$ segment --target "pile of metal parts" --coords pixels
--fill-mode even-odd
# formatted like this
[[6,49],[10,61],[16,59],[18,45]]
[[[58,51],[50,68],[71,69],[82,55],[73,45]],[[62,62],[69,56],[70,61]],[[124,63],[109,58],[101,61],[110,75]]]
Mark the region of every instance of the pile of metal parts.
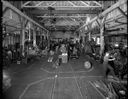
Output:
[[122,79],[126,79],[127,77],[127,63],[128,65],[127,60],[127,50],[128,52],[127,47],[123,47],[125,46],[121,47],[120,46],[115,48],[111,51],[110,50],[111,57],[115,57],[115,60],[111,62],[108,63],[114,68],[115,75],[119,78]]
[[[108,51],[109,55],[110,53],[110,58],[115,58],[115,60],[109,62],[109,64],[113,69],[115,73],[115,75],[119,78],[123,80],[123,79],[127,79],[127,64],[128,64],[127,60],[128,54],[127,55],[128,49],[128,48],[126,44],[120,44],[114,43],[116,44],[110,45],[108,46],[111,47]],[[102,64],[104,55],[102,56],[101,57],[98,53],[97,55],[94,51],[94,53],[91,53],[90,57],[92,57],[96,60],[100,61]]]
[[[127,55],[128,49],[128,47],[126,45],[120,44],[113,44],[112,49],[108,51],[110,54],[110,58],[115,58],[115,60],[109,62],[109,63],[113,69],[115,73],[116,77],[113,77],[113,76],[110,78],[108,78],[108,82],[110,83],[106,83],[102,81],[98,81],[92,82],[93,86],[95,86],[95,88],[96,88],[102,93],[103,93],[106,98],[107,99],[127,99],[127,93],[128,95],[126,87],[127,85],[127,67],[128,63],[127,61],[128,53]],[[95,52],[93,56],[96,57],[96,56]]]
[[112,82],[107,83],[103,81],[99,80],[97,81],[91,81],[91,83],[103,96],[107,99],[127,99],[127,93],[126,86],[123,84]]
[[113,88],[115,91],[118,97],[116,98],[119,99],[127,99],[128,95],[127,86],[127,84],[118,83],[114,82],[110,83],[112,84]]

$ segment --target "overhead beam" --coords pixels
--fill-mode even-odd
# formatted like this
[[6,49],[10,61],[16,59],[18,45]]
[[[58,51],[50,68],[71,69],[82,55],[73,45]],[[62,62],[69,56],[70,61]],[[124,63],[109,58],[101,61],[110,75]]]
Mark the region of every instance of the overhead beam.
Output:
[[92,1],[83,1],[86,2],[90,7],[90,2]]
[[27,19],[28,20],[41,28],[42,28],[47,31],[49,31],[42,26],[33,20],[23,13],[18,9],[8,2],[6,1],[2,1],[3,5],[6,5],[4,6],[8,7],[14,11],[21,16]]
[[76,20],[71,17],[69,17],[72,21],[76,22]]
[[27,11],[29,12],[33,14],[34,16],[34,14],[40,16],[42,15],[51,13],[52,14],[97,14],[101,12],[101,9],[97,10],[97,9],[93,10],[54,10],[50,12],[51,11],[45,10],[33,10],[30,12],[30,10]]
[[4,24],[5,26],[12,27],[18,29],[22,29],[18,27],[12,25]]
[[118,20],[115,20],[116,23],[127,24],[127,22],[122,22]]
[[39,2],[39,3],[35,5],[37,7],[41,5],[44,1],[43,1]]
[[127,18],[128,17],[126,13],[125,15],[125,12],[121,9],[119,7],[117,8],[120,13]]
[[82,3],[86,6],[90,6],[90,5],[82,1],[79,1]]
[[127,0],[123,0],[119,1],[115,4],[113,5],[109,8],[100,14],[98,15],[100,16],[97,16],[94,18],[87,24],[82,25],[81,27],[76,30],[77,31],[83,27],[88,25],[89,24],[90,24],[96,20],[101,16],[104,16],[114,10],[118,7],[127,2]]
[[110,19],[105,21],[105,23],[113,22],[114,21],[118,19],[124,18],[124,16],[120,15],[115,18],[110,18]]
[[96,1],[92,1],[95,3],[101,7],[102,7],[102,5]]
[[63,18],[61,17],[68,18],[73,18],[74,17],[75,18],[86,17],[88,16],[38,16],[36,17],[47,18]]
[[98,20],[96,20],[96,21],[98,25],[99,27],[100,25],[100,24]]
[[53,3],[48,6],[50,6],[54,5],[56,2],[57,1],[53,2]]
[[[76,6],[73,2],[69,1],[68,1],[71,5],[76,7]],[[77,5],[77,7],[78,7],[78,6]]]
[[24,7],[32,1],[28,1],[21,6]]
[[[52,6],[50,7],[59,8],[100,8],[100,6]],[[41,8],[47,8],[49,6],[24,6],[24,8],[38,8],[36,7]]]

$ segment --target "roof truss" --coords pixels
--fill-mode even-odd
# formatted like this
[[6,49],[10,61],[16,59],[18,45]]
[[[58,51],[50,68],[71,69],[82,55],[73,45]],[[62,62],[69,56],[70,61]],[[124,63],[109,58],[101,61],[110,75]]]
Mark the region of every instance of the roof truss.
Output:
[[[27,5],[33,1],[29,1],[25,3],[22,5],[22,7],[27,8],[33,8],[37,7],[41,8],[39,7],[43,8],[51,6],[52,7],[91,7],[89,8],[96,7],[101,7],[101,4],[95,1],[91,2],[93,1],[54,1],[53,3],[49,4],[48,5],[47,1],[41,1],[36,4],[33,3],[32,5]],[[95,5],[90,5],[91,3],[95,3]]]
[[[85,1],[79,0],[81,1],[28,1],[25,3],[24,3],[22,7],[29,10],[29,9],[34,8],[38,8],[32,11],[31,10],[31,14],[32,14],[36,17],[40,19],[40,22],[44,23],[47,20],[51,18],[56,18],[60,19],[62,18],[66,20],[68,19],[74,21],[74,22],[78,22],[84,24],[85,22],[84,18],[88,17],[84,14],[96,14],[100,12],[101,12],[102,6],[99,2],[95,1]],[[54,10],[50,12],[49,12],[47,8],[50,7],[52,7],[56,9]],[[49,13],[53,14],[53,16],[50,16]]]

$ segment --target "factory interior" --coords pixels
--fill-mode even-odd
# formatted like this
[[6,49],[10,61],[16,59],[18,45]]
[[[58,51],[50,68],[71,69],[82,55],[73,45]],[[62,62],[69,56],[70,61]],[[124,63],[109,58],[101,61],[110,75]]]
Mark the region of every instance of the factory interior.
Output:
[[128,99],[127,80],[127,55],[128,48],[127,45],[127,0],[114,0],[108,1],[102,0],[80,0],[76,1],[71,0],[59,1],[21,1],[1,0],[2,8],[2,24],[2,55],[2,91],[3,99]]

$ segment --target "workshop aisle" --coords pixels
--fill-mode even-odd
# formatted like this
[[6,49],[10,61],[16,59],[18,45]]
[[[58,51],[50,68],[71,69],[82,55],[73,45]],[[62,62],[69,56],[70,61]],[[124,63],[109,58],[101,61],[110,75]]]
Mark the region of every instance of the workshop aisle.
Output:
[[[13,74],[12,81],[12,85],[5,93],[5,98],[3,99],[104,99],[104,95],[95,88],[92,83],[94,81],[101,80],[103,79],[102,74],[103,73],[102,69],[102,65],[93,60],[86,56],[82,56],[78,59],[73,59],[68,62],[69,63],[63,64],[62,64],[56,68],[53,68],[53,63],[48,63],[47,60],[49,58],[45,57],[44,57],[27,67],[29,69],[22,69],[22,71],[18,72]],[[91,61],[92,65],[93,65],[91,69],[88,70],[84,68],[84,61],[85,61],[87,60]]]

